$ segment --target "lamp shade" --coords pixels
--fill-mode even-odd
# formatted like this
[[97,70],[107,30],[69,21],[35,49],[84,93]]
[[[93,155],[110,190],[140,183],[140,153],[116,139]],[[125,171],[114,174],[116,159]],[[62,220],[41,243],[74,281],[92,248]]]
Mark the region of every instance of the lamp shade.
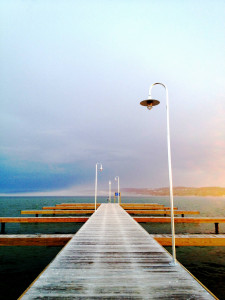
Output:
[[155,106],[159,104],[160,102],[160,101],[153,99],[146,99],[148,100],[144,100],[140,102],[140,105],[145,106]]

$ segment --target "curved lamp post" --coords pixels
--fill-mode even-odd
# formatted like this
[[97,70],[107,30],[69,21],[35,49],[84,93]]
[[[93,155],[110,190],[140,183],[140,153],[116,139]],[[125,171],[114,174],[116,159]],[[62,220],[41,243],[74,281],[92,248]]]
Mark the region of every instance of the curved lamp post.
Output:
[[109,181],[109,203],[111,203],[111,181]]
[[157,99],[152,99],[151,94],[152,87],[156,85],[160,85],[164,87],[166,91],[166,98],[167,118],[167,133],[168,163],[169,174],[170,192],[171,220],[171,224],[172,242],[172,246],[173,262],[175,265],[176,261],[175,238],[174,214],[173,195],[172,175],[171,156],[170,136],[170,132],[169,113],[169,105],[168,90],[166,86],[164,84],[160,83],[155,83],[150,86],[148,99],[141,101],[140,104],[147,107],[150,110],[155,106],[159,104],[160,103]]
[[120,198],[119,194],[120,196],[120,191],[119,180],[119,176],[116,176],[115,179],[115,181],[118,181],[118,204],[119,202],[119,196]]
[[96,212],[97,200],[97,177],[98,165],[100,165],[100,166],[99,170],[102,171],[103,170],[102,165],[101,163],[96,163],[96,169],[95,184],[95,210]]

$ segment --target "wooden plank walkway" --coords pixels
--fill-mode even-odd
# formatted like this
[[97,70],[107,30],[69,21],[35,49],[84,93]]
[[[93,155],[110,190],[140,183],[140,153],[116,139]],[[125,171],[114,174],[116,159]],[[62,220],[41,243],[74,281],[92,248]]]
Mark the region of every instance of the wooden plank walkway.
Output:
[[93,299],[193,299],[214,299],[214,297],[205,289],[178,263],[175,265],[171,264],[171,256],[138,224],[117,204],[102,204],[98,209],[74,236],[52,262],[32,285],[19,299]]

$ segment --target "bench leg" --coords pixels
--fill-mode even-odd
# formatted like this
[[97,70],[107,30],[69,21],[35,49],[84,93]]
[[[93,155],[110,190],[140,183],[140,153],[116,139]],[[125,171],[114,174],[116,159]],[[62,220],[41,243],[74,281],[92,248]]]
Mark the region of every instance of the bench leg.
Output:
[[5,234],[5,223],[1,223],[1,234]]
[[219,234],[219,223],[215,223],[215,234]]

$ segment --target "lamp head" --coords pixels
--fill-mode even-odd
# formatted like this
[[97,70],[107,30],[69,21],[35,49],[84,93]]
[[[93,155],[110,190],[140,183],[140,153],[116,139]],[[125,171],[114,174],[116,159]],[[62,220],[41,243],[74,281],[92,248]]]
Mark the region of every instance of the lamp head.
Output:
[[103,170],[102,164],[99,169],[100,171],[104,171]]
[[150,111],[153,107],[154,106],[158,105],[160,102],[158,100],[154,99],[150,99],[152,98],[145,100],[144,100],[140,102],[140,105],[144,106],[148,106],[147,107]]

